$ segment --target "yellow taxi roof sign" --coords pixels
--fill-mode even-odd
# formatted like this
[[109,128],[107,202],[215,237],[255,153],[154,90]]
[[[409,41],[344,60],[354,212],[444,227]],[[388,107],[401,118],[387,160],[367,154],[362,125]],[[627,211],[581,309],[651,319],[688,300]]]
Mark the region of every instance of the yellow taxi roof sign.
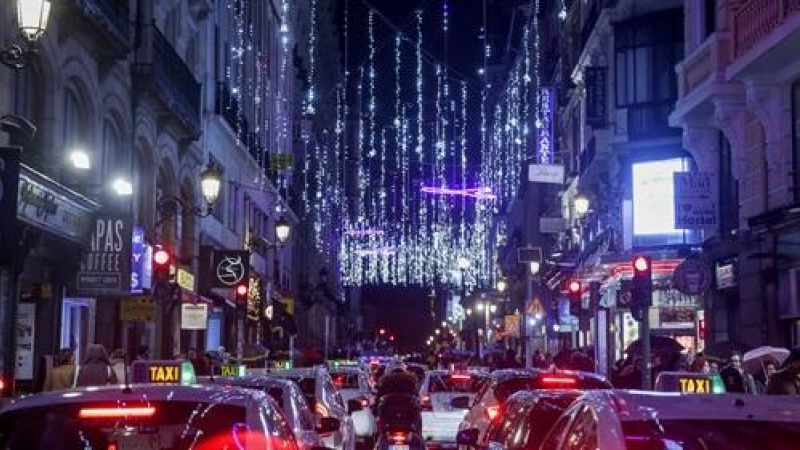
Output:
[[196,383],[196,375],[191,361],[159,360],[152,361],[136,361],[132,364],[131,375],[131,382],[138,384],[178,384],[187,385]]
[[725,388],[721,379],[718,375],[688,372],[663,372],[658,375],[655,385],[655,390],[662,392],[678,392],[688,394],[716,394],[725,393]]

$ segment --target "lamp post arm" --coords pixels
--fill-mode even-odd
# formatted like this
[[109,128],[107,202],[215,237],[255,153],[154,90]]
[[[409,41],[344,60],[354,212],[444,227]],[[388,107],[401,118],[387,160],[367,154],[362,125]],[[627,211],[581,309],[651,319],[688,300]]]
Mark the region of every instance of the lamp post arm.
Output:
[[160,199],[157,204],[157,210],[160,216],[155,225],[157,227],[161,225],[166,221],[174,217],[178,214],[178,209],[179,207],[193,215],[200,217],[207,217],[212,213],[213,209],[210,204],[203,208],[191,205],[184,200],[176,196],[173,195]]

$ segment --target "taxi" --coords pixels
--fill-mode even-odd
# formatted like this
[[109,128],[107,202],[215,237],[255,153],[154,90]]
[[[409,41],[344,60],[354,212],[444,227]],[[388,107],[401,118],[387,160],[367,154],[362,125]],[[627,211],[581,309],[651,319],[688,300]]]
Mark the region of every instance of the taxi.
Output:
[[367,373],[358,367],[343,365],[334,365],[329,370],[334,386],[342,397],[346,405],[356,402],[361,405],[361,409],[348,407],[353,423],[357,442],[370,449],[373,445],[377,429],[376,420],[370,407],[374,402],[373,390],[369,382]]
[[466,415],[468,409],[477,393],[488,381],[488,374],[468,371],[464,369],[451,371],[443,370],[433,370],[426,372],[420,391],[420,402],[422,409],[422,438],[431,445],[455,445],[459,426]]
[[654,390],[661,392],[677,392],[687,394],[720,394],[726,392],[725,386],[720,376],[709,374],[690,372],[661,372],[656,379]]
[[800,440],[800,403],[792,396],[757,396],[742,394],[703,395],[636,391],[595,391],[585,393],[570,406],[552,427],[541,446],[541,450],[584,449],[647,450],[681,449],[724,450],[785,450],[796,449]]
[[[170,384],[134,384],[130,385],[91,387],[41,393],[16,399],[0,411],[0,448],[66,450],[81,448],[125,450],[193,449],[204,450],[228,448],[278,450],[299,450],[290,425],[277,406],[265,393],[231,387]],[[174,378],[175,365],[152,366],[152,377]]]

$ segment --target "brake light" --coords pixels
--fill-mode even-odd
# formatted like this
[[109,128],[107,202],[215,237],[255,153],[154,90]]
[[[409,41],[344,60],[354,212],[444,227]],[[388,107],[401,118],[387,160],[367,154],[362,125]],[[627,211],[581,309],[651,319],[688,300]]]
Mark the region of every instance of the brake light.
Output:
[[546,386],[552,386],[556,385],[561,386],[574,386],[577,382],[576,378],[548,376],[546,376],[541,379],[542,384]]
[[406,441],[408,437],[407,433],[401,432],[395,432],[390,434],[390,439],[395,443],[401,444],[405,442]]
[[468,374],[464,374],[458,373],[456,374],[452,374],[451,377],[452,380],[462,380],[460,381],[470,380],[471,378],[472,377]]
[[123,407],[121,408],[82,408],[79,412],[78,417],[82,419],[93,419],[116,418],[139,417],[152,417],[156,411],[156,407]]
[[423,395],[420,400],[420,405],[422,410],[425,411],[432,411],[432,408],[431,399],[429,395]]
[[370,406],[370,401],[368,398],[362,397],[359,400],[360,403],[363,408],[366,408]]
[[494,420],[499,415],[500,411],[500,407],[498,406],[489,406],[486,411],[488,417],[490,420]]
[[318,415],[323,418],[328,417],[329,417],[329,412],[327,408],[323,405],[321,403],[317,402],[315,406],[315,410]]

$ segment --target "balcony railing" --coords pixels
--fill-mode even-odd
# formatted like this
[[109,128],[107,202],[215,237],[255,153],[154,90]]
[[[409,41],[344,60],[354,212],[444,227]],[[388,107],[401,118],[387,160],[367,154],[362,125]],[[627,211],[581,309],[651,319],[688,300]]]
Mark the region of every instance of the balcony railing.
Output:
[[795,13],[800,11],[800,0],[744,0],[732,11],[732,23],[734,35],[734,54],[738,57],[747,52],[786,21],[786,18]]
[[126,1],[118,0],[63,0],[62,4],[66,9],[64,14],[71,18],[73,13],[77,12],[93,26],[93,31],[98,35],[103,37],[114,55],[123,56],[129,51],[130,31],[130,22],[128,5]]
[[196,138],[200,131],[200,101],[201,85],[167,39],[155,26],[147,25],[143,27],[144,42],[152,42],[152,51],[140,50],[137,54],[137,58],[134,69],[142,88],[149,90],[164,106],[171,114],[186,130],[189,137]]
[[680,128],[673,128],[669,126],[668,117],[674,106],[675,100],[636,104],[627,106],[627,116],[628,136],[629,140],[638,140],[678,136],[682,133]]

